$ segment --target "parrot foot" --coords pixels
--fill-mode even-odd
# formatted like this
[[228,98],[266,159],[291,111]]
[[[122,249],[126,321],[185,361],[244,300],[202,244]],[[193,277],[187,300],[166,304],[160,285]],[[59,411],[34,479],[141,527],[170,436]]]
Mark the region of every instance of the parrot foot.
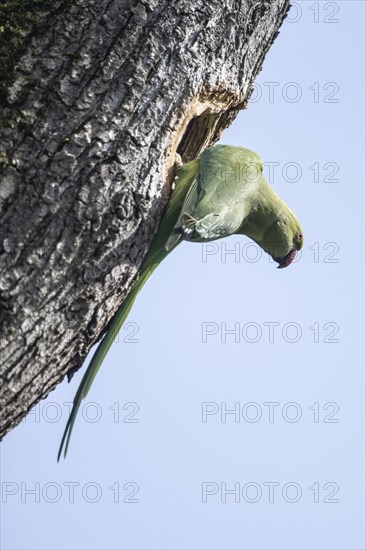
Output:
[[174,177],[171,187],[172,190],[174,190],[176,186],[176,181],[178,180],[178,176],[177,173],[183,165],[182,159],[180,155],[181,154],[176,153],[175,156],[175,160],[173,168],[174,174],[175,174]]
[[182,159],[180,154],[178,153],[175,154],[174,171],[178,171],[183,165]]
[[173,190],[175,189],[177,180],[179,179],[178,175],[175,175],[172,183],[171,188]]
[[195,218],[189,214],[188,213],[184,213],[183,217],[182,215],[182,220],[183,224],[185,227],[185,231],[189,232],[193,231],[199,220]]

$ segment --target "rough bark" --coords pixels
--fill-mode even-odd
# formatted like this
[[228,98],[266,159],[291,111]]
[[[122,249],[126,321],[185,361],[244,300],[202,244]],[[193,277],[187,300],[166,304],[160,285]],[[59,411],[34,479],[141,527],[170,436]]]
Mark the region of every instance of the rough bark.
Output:
[[196,157],[206,147],[214,143],[248,101],[254,80],[288,10],[288,0],[87,0],[21,0],[11,0],[0,8],[4,41],[0,43],[4,75],[0,89],[0,163],[2,171],[0,193],[1,384],[2,436],[15,426],[35,403],[46,396],[64,377],[79,368],[92,345],[99,339],[127,292],[137,274],[168,200],[176,150],[186,162]]

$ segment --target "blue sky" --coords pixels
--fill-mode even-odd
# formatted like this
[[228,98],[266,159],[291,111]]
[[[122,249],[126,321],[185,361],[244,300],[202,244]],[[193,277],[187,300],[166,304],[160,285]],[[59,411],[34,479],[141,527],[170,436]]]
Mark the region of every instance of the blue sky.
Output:
[[300,258],[286,270],[275,270],[275,264],[245,238],[231,237],[212,246],[184,243],[166,259],[143,289],[118,342],[114,344],[78,418],[67,461],[56,464],[57,449],[71,402],[84,370],[79,371],[70,384],[65,381],[3,440],[2,448],[2,548],[7,549],[353,549],[364,548],[364,270],[364,153],[365,149],[364,2],[296,2],[266,60],[250,104],[223,135],[221,142],[243,146],[260,153],[273,188],[293,209],[302,223],[306,242]]

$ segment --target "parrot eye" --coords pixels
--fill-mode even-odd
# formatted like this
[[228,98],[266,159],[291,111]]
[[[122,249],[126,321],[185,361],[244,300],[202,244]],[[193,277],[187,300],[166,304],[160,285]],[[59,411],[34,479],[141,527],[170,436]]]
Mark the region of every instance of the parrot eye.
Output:
[[301,242],[303,238],[303,235],[300,233],[299,232],[296,236],[296,238],[297,242]]

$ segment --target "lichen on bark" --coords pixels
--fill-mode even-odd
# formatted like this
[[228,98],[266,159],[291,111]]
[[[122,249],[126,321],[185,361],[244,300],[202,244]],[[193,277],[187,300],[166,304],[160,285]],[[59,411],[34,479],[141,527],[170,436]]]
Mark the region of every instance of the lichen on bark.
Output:
[[15,77],[15,73],[18,62],[23,54],[26,52],[34,29],[44,23],[46,16],[52,9],[55,10],[56,3],[49,0],[4,0],[0,5],[0,106],[7,106],[7,92]]

